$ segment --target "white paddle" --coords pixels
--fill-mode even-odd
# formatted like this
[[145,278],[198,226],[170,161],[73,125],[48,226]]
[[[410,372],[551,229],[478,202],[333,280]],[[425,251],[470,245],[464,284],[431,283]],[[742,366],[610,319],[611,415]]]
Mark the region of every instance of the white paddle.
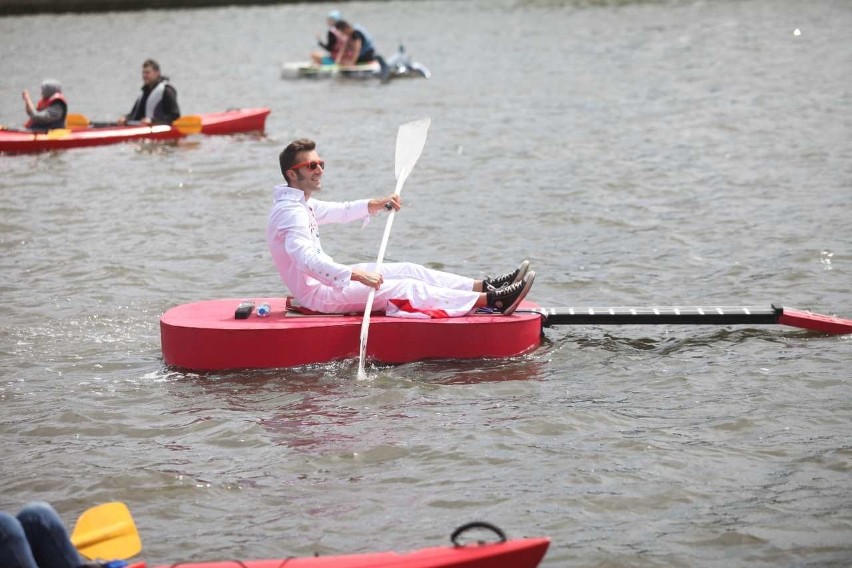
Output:
[[[395,194],[400,195],[403,184],[417,162],[424,148],[431,120],[429,117],[400,125],[398,132],[395,154],[395,173],[397,180]],[[366,351],[370,318],[375,293],[375,289],[371,288],[366,305],[360,335],[360,351],[358,375],[359,379],[366,378],[365,365]],[[379,273],[382,263],[396,211],[392,209],[389,214],[378,254],[375,271]]]

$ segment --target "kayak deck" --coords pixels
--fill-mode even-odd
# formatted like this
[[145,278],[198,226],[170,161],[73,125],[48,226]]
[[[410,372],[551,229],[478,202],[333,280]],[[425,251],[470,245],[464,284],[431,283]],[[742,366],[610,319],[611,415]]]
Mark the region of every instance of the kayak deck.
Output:
[[[236,298],[204,301],[176,306],[161,315],[160,326],[163,357],[167,365],[198,371],[256,368],[281,368],[343,360],[359,356],[362,315],[299,315],[286,311],[286,298],[254,298],[255,304],[267,303],[273,309],[268,317],[258,317],[254,312],[246,319],[235,319],[234,313],[241,300]],[[520,355],[538,346],[541,340],[542,326],[540,313],[516,313],[512,315],[471,315],[457,318],[417,319],[372,315],[366,356],[371,361],[396,364],[431,359],[461,359],[504,358]],[[539,306],[525,301],[521,306],[533,310]]]

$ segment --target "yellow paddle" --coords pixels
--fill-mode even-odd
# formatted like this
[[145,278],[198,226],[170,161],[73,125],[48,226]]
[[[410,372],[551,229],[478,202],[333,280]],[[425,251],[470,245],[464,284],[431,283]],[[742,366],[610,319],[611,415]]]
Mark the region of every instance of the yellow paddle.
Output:
[[[189,115],[180,117],[172,123],[172,126],[178,129],[178,131],[185,135],[201,133],[202,125],[201,117],[197,115]],[[117,123],[92,123],[85,115],[70,113],[66,116],[66,128],[73,129],[87,128],[94,125],[113,126],[117,126]]]
[[62,129],[53,129],[49,130],[45,133],[36,134],[37,140],[39,136],[43,136],[50,140],[62,139],[66,138],[71,135],[72,131],[69,129],[66,128]]
[[72,534],[71,541],[81,554],[89,559],[119,559],[126,560],[140,553],[142,549],[141,541],[134,522],[126,505],[121,502],[110,502],[86,510],[79,518]]
[[196,134],[202,132],[202,121],[200,116],[196,115],[190,115],[186,116],[182,116],[173,122],[172,121],[172,126],[178,129],[181,133],[186,135],[191,134]]
[[84,128],[88,128],[90,123],[88,119],[85,115],[70,113],[66,115],[66,127],[70,129]]

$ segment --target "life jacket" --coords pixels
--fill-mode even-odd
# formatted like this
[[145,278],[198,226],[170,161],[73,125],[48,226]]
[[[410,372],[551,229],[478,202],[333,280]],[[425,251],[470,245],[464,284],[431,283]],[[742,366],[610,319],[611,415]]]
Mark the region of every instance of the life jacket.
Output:
[[155,118],[155,113],[157,105],[159,105],[163,98],[166,86],[170,83],[164,78],[152,88],[148,94],[145,102],[144,115],[138,118],[138,113],[139,107],[145,94],[144,92],[140,93],[134,105],[131,116],[136,117],[141,120],[143,118],[148,118],[152,120]]
[[353,28],[361,33],[364,39],[362,42],[360,53],[358,55],[359,58],[372,51],[375,51],[375,47],[373,39],[365,29],[356,23]]
[[25,123],[25,128],[30,129],[34,127],[41,129],[49,129],[64,128],[67,114],[68,103],[64,96],[61,92],[57,92],[47,99],[42,98],[37,105],[37,110],[41,111],[45,109],[56,101],[60,102],[63,110],[61,118],[51,123],[34,124],[32,117]]

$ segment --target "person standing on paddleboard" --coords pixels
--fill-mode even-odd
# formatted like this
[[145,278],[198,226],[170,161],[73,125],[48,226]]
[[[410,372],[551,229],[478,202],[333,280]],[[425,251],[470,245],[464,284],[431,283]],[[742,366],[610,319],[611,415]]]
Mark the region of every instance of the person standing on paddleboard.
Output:
[[296,139],[279,154],[279,164],[285,183],[276,185],[273,191],[274,202],[269,214],[266,236],[272,258],[284,283],[299,304],[310,310],[323,313],[356,313],[364,311],[371,288],[375,290],[374,309],[390,315],[417,317],[456,317],[466,315],[478,308],[488,308],[492,311],[508,315],[514,311],[531,288],[535,274],[525,259],[518,268],[500,276],[480,280],[427,268],[413,263],[384,263],[377,272],[375,263],[341,264],[324,252],[320,242],[319,226],[330,223],[344,223],[367,218],[385,210],[400,211],[402,204],[399,195],[345,202],[320,201],[313,196],[322,190],[322,179],[326,165],[317,152],[315,142],[308,139]]
[[167,77],[161,75],[159,64],[151,58],[143,62],[142,71],[143,87],[130,113],[119,118],[117,124],[123,125],[129,122],[137,122],[148,125],[155,124],[170,124],[181,116],[177,100],[176,90]]

